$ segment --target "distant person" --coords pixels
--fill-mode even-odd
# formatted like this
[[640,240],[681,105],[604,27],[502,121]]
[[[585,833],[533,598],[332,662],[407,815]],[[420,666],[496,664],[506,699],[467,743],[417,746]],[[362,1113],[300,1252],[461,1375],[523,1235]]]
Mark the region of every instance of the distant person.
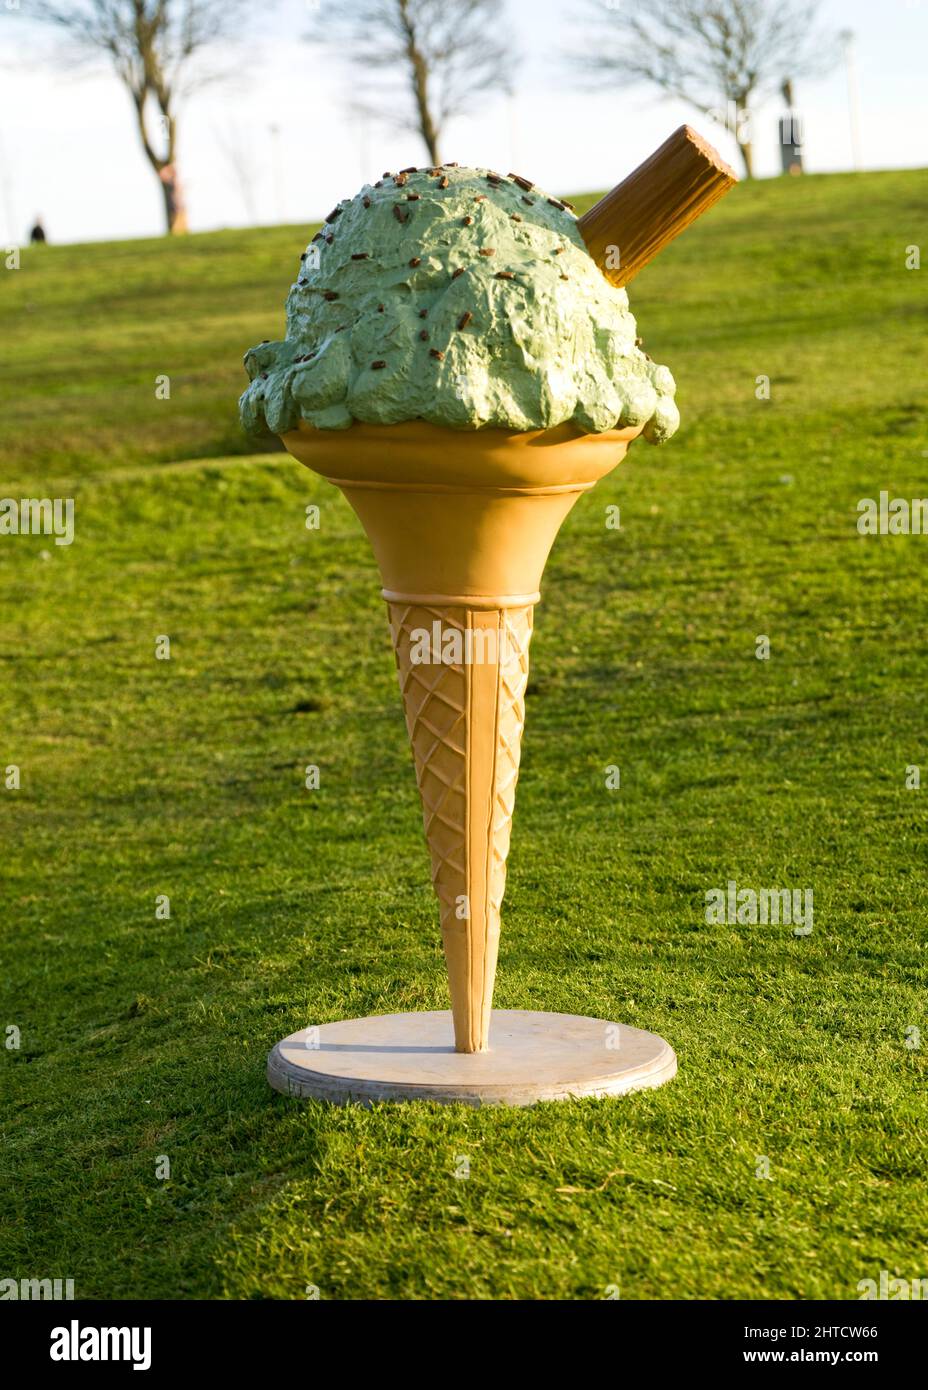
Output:
[[41,243],[46,243],[47,239],[46,233],[40,217],[37,217],[35,222],[30,232],[30,242],[34,244]]

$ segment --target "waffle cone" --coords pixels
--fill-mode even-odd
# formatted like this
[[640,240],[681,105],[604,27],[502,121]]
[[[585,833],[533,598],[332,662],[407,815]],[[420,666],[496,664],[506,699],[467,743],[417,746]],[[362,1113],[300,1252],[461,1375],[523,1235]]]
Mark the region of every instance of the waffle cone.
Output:
[[579,496],[621,460],[636,429],[581,436],[566,428],[535,432],[450,431],[416,421],[394,426],[357,425],[337,434],[303,427],[283,438],[293,455],[340,487],[364,524],[381,570],[409,736],[414,754],[434,886],[439,902],[457,1051],[487,1051],[507,860],[519,764],[533,610],[544,565],[561,523]]

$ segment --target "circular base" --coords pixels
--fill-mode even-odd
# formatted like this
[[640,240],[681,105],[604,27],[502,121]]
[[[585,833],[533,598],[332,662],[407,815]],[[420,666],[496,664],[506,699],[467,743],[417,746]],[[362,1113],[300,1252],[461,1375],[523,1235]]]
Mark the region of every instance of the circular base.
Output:
[[284,1094],[336,1103],[423,1100],[448,1103],[530,1105],[540,1101],[609,1096],[661,1085],[675,1075],[678,1060],[668,1043],[656,1034],[603,1020],[546,1012],[500,1010],[492,1012],[489,1052],[466,1054],[454,1051],[451,1013],[442,1011],[382,1015],[306,1028],[280,1041],[269,1054],[267,1072],[269,1083]]

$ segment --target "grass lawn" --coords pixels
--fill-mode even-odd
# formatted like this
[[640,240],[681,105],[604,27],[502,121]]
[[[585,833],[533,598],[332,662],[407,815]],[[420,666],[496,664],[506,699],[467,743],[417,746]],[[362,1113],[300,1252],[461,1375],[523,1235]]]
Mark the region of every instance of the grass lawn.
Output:
[[[20,271],[0,271],[4,496],[74,496],[76,542],[0,537],[0,766],[21,768],[20,790],[0,789],[0,1026],[20,1029],[20,1046],[2,1052],[0,1277],[73,1277],[78,1297],[227,1298],[430,1298],[577,1299],[764,1298],[855,1298],[861,1278],[927,1276],[926,1095],[928,537],[859,537],[858,498],[926,494],[925,370],[928,272],[905,270],[906,246],[928,247],[923,171],[776,181],[738,189],[636,281],[631,296],[647,350],[674,370],[684,427],[667,447],[634,446],[627,463],[574,509],[553,552],[538,613],[496,1004],[612,1017],[663,1034],[679,1052],[679,1076],[657,1092],[516,1111],[425,1106],[330,1109],[277,1096],[263,1079],[267,1049],[297,1027],[366,1013],[446,1007],[444,968],[412,765],[374,563],[352,512],[334,491],[280,452],[257,454],[236,425],[243,349],[282,330],[284,299],[307,227],[24,252]],[[814,929],[706,924],[706,891],[737,884],[814,889]],[[304,790],[305,764],[320,765],[321,788]],[[309,502],[321,505],[321,529],[304,528]],[[606,765],[621,766],[621,790],[606,790]],[[171,636],[171,660],[154,659],[158,635]],[[171,399],[155,399],[157,375],[171,376]],[[605,527],[609,504],[621,506],[622,530]],[[927,786],[905,787],[914,764]]]

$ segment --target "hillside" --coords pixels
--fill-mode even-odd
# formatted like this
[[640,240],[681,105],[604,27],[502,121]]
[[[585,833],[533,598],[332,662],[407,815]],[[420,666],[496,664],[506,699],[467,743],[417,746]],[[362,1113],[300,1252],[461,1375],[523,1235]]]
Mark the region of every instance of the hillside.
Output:
[[[19,1050],[6,1048],[0,1271],[75,1278],[77,1298],[304,1298],[312,1285],[326,1298],[603,1298],[617,1284],[623,1298],[856,1298],[859,1279],[925,1275],[926,1183],[925,1018],[928,538],[858,536],[858,498],[926,494],[925,353],[928,271],[905,270],[905,247],[928,243],[922,170],[743,185],[642,275],[630,293],[646,348],[675,372],[684,427],[667,447],[633,446],[627,462],[575,508],[554,549],[538,609],[496,1004],[612,1017],[662,1033],[680,1056],[678,1078],[654,1093],[511,1112],[397,1108],[329,1110],[272,1094],[262,1073],[269,1046],[300,1026],[364,1013],[445,1007],[445,977],[412,766],[374,564],[354,516],[333,489],[280,453],[257,455],[236,424],[243,349],[281,331],[285,293],[310,228],[279,228],[146,242],[30,250],[0,281],[3,495],[73,495],[75,544],[59,548],[42,537],[0,537],[0,768],[20,767],[21,789],[0,791],[0,1014],[22,1034]],[[730,883],[814,890],[814,931],[706,922],[706,892]],[[321,767],[319,791],[304,790],[306,764]],[[320,530],[305,529],[306,504],[321,506]],[[157,375],[171,376],[171,400],[155,400]],[[158,636],[171,636],[171,661],[154,659]],[[619,504],[623,529],[606,529],[606,507]],[[605,789],[610,764],[621,766],[621,790]],[[770,638],[770,660],[754,658],[759,634]]]

